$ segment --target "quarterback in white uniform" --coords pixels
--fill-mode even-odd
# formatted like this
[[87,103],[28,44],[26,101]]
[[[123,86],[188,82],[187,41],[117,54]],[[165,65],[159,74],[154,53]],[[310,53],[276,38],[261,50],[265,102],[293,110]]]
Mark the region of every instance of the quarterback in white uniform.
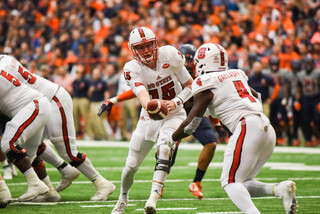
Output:
[[[0,111],[12,119],[7,124],[1,140],[1,151],[6,155],[8,159],[16,165],[21,172],[25,175],[28,182],[28,191],[18,198],[19,201],[29,201],[40,195],[47,193],[49,189],[43,182],[41,182],[31,165],[31,163],[36,156],[37,147],[39,146],[44,128],[49,118],[51,110],[50,104],[47,98],[37,91],[20,82],[16,77],[7,72],[7,68],[5,65],[4,57],[0,55]],[[15,62],[11,62],[13,67]]]
[[223,47],[218,44],[209,43],[200,46],[195,55],[194,65],[198,76],[194,81],[192,85],[192,92],[194,96],[194,105],[188,117],[180,126],[177,131],[173,133],[171,141],[178,140],[191,134],[195,131],[200,122],[203,115],[208,107],[210,115],[219,118],[222,123],[233,133],[229,140],[224,154],[223,169],[221,176],[221,185],[235,205],[243,212],[247,214],[260,213],[251,200],[251,196],[255,197],[269,195],[273,195],[282,198],[286,213],[297,213],[297,203],[295,195],[295,183],[291,181],[284,181],[278,184],[264,183],[254,180],[255,177],[272,154],[275,146],[276,138],[275,132],[268,119],[262,112],[262,105],[259,99],[260,95],[248,86],[247,82],[248,78],[242,70],[238,69],[228,70],[228,57],[226,52]]
[[[89,159],[87,158],[85,153],[78,152],[76,146],[76,137],[73,116],[73,105],[71,96],[64,88],[35,74],[33,74],[26,69],[13,57],[5,55],[0,55],[3,60],[2,64],[7,71],[18,78],[22,82],[34,89],[40,92],[49,99],[51,106],[50,118],[46,126],[44,137],[48,134],[51,141],[63,159],[67,161],[81,172],[92,181],[98,192],[90,199],[94,201],[100,201],[107,200],[108,195],[112,193],[115,189],[115,185],[110,182],[101,176],[96,170]],[[53,150],[48,147],[43,146],[39,148],[44,150],[40,157],[57,167],[57,164],[64,164],[60,161],[58,162],[53,159],[54,155]],[[76,169],[74,175],[66,173],[67,174],[66,178],[61,180],[57,187],[57,191],[61,191],[71,184],[71,177],[75,178],[80,174]],[[72,167],[65,169],[68,171],[72,170]]]
[[[175,131],[177,126],[186,118],[186,113],[183,107],[183,102],[191,97],[191,88],[192,78],[184,66],[185,58],[178,50],[171,46],[158,47],[157,39],[153,32],[148,28],[144,27],[139,27],[131,31],[129,39],[129,46],[133,55],[134,59],[124,65],[124,75],[141,104],[142,108],[139,121],[130,141],[129,152],[127,159],[125,168],[123,169],[121,181],[121,190],[118,202],[112,212],[113,214],[123,213],[129,199],[128,195],[130,188],[133,183],[135,174],[146,156],[155,144],[157,145],[156,164],[152,184],[152,188],[150,196],[145,206],[145,213],[156,213],[156,203],[168,173],[170,172],[171,162],[172,145],[165,141],[165,136],[170,135]],[[146,106],[150,99],[160,99],[165,100],[169,110],[171,112],[170,116],[162,120],[154,120],[150,119],[146,110]],[[181,84],[185,86],[183,90]]]

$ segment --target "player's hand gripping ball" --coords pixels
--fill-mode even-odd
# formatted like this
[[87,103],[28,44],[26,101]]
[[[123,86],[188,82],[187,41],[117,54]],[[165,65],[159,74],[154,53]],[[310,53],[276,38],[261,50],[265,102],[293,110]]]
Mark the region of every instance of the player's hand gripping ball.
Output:
[[147,111],[149,115],[150,118],[154,120],[161,120],[167,118],[168,112],[169,112],[167,106],[166,106],[164,101],[159,99],[153,99],[149,101],[147,105]]

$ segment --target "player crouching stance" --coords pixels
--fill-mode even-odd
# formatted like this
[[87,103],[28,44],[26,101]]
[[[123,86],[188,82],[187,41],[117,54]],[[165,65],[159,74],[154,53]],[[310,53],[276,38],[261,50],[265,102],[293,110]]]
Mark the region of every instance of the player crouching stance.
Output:
[[169,140],[173,142],[191,134],[196,130],[207,108],[212,116],[219,118],[222,123],[233,133],[229,140],[224,154],[223,169],[221,176],[221,185],[235,205],[243,212],[247,214],[259,214],[260,212],[252,202],[251,196],[255,197],[269,195],[274,195],[282,199],[287,214],[292,214],[297,213],[297,202],[295,194],[296,187],[294,182],[289,180],[281,182],[277,184],[268,183],[264,183],[254,180],[255,177],[272,154],[276,143],[276,137],[275,132],[268,119],[262,112],[262,105],[259,99],[259,94],[249,87],[247,82],[248,78],[242,70],[238,69],[228,70],[228,57],[226,51],[221,45],[209,43],[201,46],[196,53],[194,63],[198,77],[193,81],[192,88],[192,92],[194,96],[194,105],[187,118],[173,134]]

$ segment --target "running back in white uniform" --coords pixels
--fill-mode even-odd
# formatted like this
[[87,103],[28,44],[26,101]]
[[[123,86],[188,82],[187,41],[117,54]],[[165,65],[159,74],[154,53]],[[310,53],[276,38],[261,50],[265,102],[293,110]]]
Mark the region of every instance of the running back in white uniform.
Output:
[[262,112],[262,104],[258,98],[260,94],[249,87],[245,73],[241,70],[237,69],[227,70],[228,57],[226,52],[220,44],[206,43],[199,48],[196,53],[194,59],[196,71],[199,76],[193,81],[192,88],[192,92],[194,96],[194,104],[187,118],[178,128],[174,133],[172,137],[173,140],[178,140],[194,132],[199,124],[201,119],[207,108],[213,117],[218,117],[223,124],[227,126],[232,133],[224,153],[223,168],[221,176],[221,185],[235,205],[244,213],[257,214],[260,212],[252,201],[251,197],[256,197],[268,195],[274,195],[282,198],[286,213],[296,213],[297,208],[297,204],[295,196],[295,184],[291,181],[284,181],[278,184],[258,182],[254,179],[265,163],[271,156],[275,146],[276,140],[276,134],[268,119]]
[[12,161],[22,159],[25,155],[25,151],[20,147],[26,148],[28,156],[32,161],[35,156],[36,150],[40,142],[45,124],[47,123],[51,110],[49,102],[42,94],[22,83],[15,77],[9,73],[7,73],[0,57],[0,103],[0,111],[13,119],[6,124],[5,132],[2,137],[1,144],[1,149],[8,157]]
[[247,76],[242,70],[238,69],[233,69],[223,72],[214,72],[197,78],[193,83],[192,88],[193,94],[196,94],[200,92],[205,90],[210,89],[214,95],[212,102],[208,107],[210,113],[213,117],[218,118],[222,121],[224,125],[228,127],[231,132],[233,133],[241,118],[247,115],[256,114],[258,115],[262,113],[262,104],[252,94],[247,82],[248,80]]
[[205,90],[210,89],[214,95],[211,103],[208,107],[210,113],[213,117],[217,117],[233,134],[229,140],[224,156],[224,160],[223,171],[221,177],[222,187],[229,183],[236,182],[243,182],[256,176],[264,164],[272,154],[275,144],[275,134],[273,129],[269,122],[268,118],[262,113],[262,105],[260,101],[252,95],[251,90],[247,83],[247,77],[241,69],[229,70],[221,72],[215,72],[201,76],[195,79],[192,85],[192,91],[194,95]]

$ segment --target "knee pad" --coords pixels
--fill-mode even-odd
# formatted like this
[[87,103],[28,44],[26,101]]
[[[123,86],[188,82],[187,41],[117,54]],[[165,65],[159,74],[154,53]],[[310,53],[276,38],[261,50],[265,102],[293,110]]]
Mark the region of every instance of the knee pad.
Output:
[[37,150],[37,156],[39,156],[44,152],[46,148],[46,145],[43,141],[39,146]]
[[156,165],[154,171],[161,170],[159,171],[164,171],[168,173],[170,173],[171,166],[171,162],[170,160],[158,159],[157,160]]
[[138,170],[140,165],[138,165],[138,163],[136,159],[136,158],[129,156],[128,157],[126,161],[126,166],[132,170],[136,171]]
[[[160,145],[157,150],[155,157],[156,157],[156,165],[154,171],[160,170],[161,171],[166,171],[164,172],[170,173],[170,171],[172,164],[172,149],[170,147],[162,145]],[[168,159],[159,158],[160,155],[159,155],[161,151],[165,150],[168,149],[169,149]],[[168,152],[166,151],[165,151],[163,152]]]
[[26,152],[27,151],[18,145],[17,145],[13,147],[15,148],[13,149],[11,149],[6,155],[10,162],[11,161],[12,163],[16,163],[15,162],[20,160],[27,156]]
[[45,164],[43,160],[38,157],[36,157],[32,163],[32,167],[35,169],[39,169],[43,168]]
[[70,165],[74,167],[78,167],[80,164],[84,162],[86,158],[86,154],[84,153],[78,153],[75,159],[77,160],[72,160],[70,163]]

